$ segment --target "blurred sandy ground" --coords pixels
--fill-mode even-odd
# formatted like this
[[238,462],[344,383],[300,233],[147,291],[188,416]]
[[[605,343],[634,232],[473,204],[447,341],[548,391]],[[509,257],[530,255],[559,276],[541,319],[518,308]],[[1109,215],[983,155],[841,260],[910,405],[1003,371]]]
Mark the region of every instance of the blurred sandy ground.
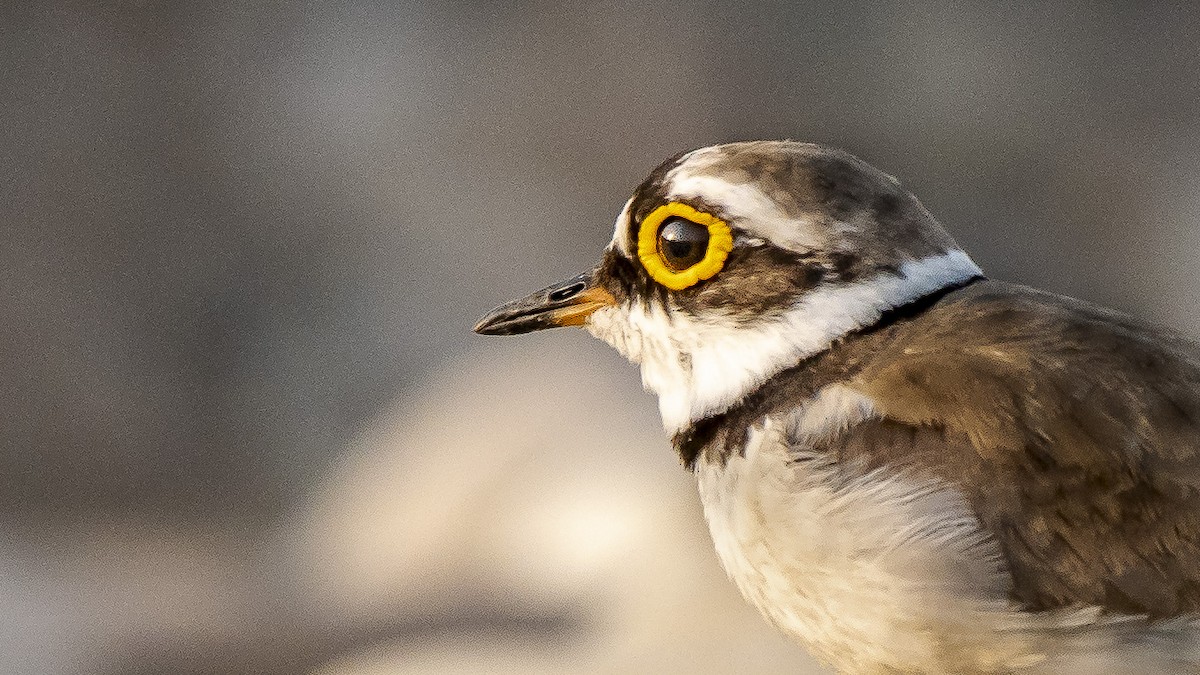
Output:
[[905,180],[991,274],[1086,298],[1200,334],[1200,9],[1132,3],[944,7],[932,2],[630,5],[346,2],[336,3],[4,3],[0,20],[0,526],[0,672],[46,673],[757,672],[805,672],[812,664],[742,605],[714,563],[689,477],[676,464],[634,370],[581,334],[563,331],[504,342],[471,336],[469,325],[490,306],[588,268],[610,236],[611,223],[631,188],[660,160],[681,150],[724,140],[793,137],[841,145]]

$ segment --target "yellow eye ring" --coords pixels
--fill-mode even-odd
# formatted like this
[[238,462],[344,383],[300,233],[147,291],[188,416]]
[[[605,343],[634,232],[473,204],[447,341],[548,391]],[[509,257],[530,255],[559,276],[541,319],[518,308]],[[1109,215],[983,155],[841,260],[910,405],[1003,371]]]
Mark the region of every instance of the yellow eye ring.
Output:
[[[681,290],[714,276],[722,269],[726,259],[733,246],[732,232],[725,222],[710,214],[699,211],[689,205],[677,202],[670,202],[657,208],[643,219],[638,234],[638,257],[644,267],[654,280],[672,290]],[[665,220],[672,217],[680,217],[707,228],[710,236],[704,258],[688,268],[677,271],[670,269],[663,259],[658,246],[659,230]]]

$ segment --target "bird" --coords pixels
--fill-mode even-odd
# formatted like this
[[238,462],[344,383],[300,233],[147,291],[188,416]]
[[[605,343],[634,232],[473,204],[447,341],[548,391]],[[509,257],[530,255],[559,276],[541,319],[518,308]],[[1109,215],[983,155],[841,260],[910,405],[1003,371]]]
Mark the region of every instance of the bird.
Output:
[[679,154],[655,168],[620,210],[612,239],[593,270],[494,309],[474,327],[481,334],[510,335],[563,326],[580,326],[640,366],[644,387],[657,395],[663,425],[683,466],[693,473],[718,560],[741,593],[767,620],[839,673],[1200,673],[1200,348],[1184,335],[1090,303],[987,277],[918,199],[890,175],[841,149],[789,140],[724,143]]

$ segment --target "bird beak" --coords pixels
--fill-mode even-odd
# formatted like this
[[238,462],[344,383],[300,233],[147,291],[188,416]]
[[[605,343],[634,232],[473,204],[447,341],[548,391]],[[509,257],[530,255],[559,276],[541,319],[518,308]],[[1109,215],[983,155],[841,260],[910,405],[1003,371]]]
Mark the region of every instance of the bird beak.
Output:
[[475,332],[486,335],[513,335],[562,326],[579,326],[584,324],[587,317],[599,309],[616,304],[615,298],[606,290],[595,283],[594,271],[548,287],[519,300],[508,303],[495,309],[482,318],[474,327]]

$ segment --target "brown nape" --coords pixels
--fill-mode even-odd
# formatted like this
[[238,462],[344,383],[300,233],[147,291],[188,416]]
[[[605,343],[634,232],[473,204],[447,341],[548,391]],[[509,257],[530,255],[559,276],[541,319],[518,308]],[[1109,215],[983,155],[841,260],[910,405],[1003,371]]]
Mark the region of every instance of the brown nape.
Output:
[[[741,323],[772,317],[794,304],[798,296],[820,284],[848,283],[879,272],[898,273],[904,263],[944,253],[956,247],[953,240],[911,194],[901,188],[893,179],[847,153],[815,145],[790,142],[733,143],[690,156],[678,156],[658,166],[635,192],[631,203],[627,239],[636,242],[642,218],[667,200],[670,190],[669,173],[679,167],[737,183],[753,182],[792,217],[823,225],[841,237],[830,250],[793,252],[771,244],[750,246],[739,240],[719,275],[681,291],[669,292],[652,281],[638,262],[608,252],[601,267],[611,275],[614,295],[665,304],[669,295],[679,310],[696,315],[715,309]],[[754,224],[733,219],[723,205],[701,198],[688,199],[689,204],[725,219],[737,234],[754,236]]]
[[[897,269],[905,262],[942,254],[958,246],[915,196],[903,188],[894,178],[848,153],[819,145],[784,141],[761,141],[722,145],[682,160],[674,159],[658,168],[637,190],[631,209],[630,241],[636,241],[639,220],[666,199],[671,187],[666,181],[668,173],[677,166],[690,173],[709,175],[737,185],[751,183],[775,202],[788,217],[808,222],[837,236],[827,251],[828,255],[852,252],[863,261],[862,266],[873,269]],[[697,197],[692,205],[724,218],[732,226],[754,233],[754,224],[738,222],[719,204]]]
[[850,478],[874,471],[937,479],[963,495],[1000,548],[1013,578],[1012,597],[1032,611],[1090,605],[1114,612],[1166,617],[1200,611],[1200,517],[1195,508],[1200,488],[1200,348],[1173,334],[1148,328],[1124,316],[1080,302],[997,282],[983,281],[950,293],[924,312],[851,337],[799,367],[783,372],[716,421],[705,420],[675,439],[681,456],[719,462],[742,450],[747,430],[767,416],[783,418],[827,384],[842,383],[871,397],[880,418],[856,425],[818,447]]

